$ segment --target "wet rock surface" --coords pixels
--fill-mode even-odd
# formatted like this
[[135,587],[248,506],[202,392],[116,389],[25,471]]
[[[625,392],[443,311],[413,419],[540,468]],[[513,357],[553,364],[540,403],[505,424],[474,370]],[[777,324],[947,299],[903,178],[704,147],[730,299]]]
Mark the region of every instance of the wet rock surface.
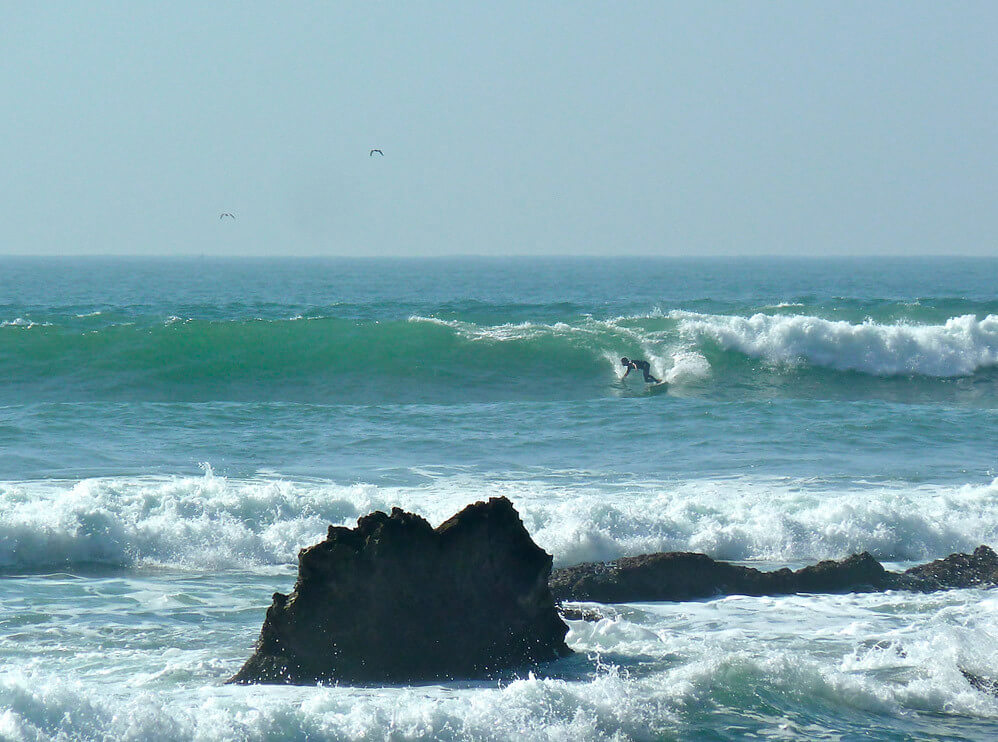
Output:
[[957,554],[898,573],[888,571],[868,553],[856,554],[841,560],[828,560],[794,571],[786,568],[769,572],[718,561],[702,554],[683,552],[658,553],[624,558],[604,563],[590,563],[554,570],[550,582],[553,595],[557,601],[590,601],[604,603],[655,601],[682,601],[732,594],[759,596],[780,594],[866,592],[894,589],[924,592],[951,588],[989,587],[998,584],[998,557],[992,549],[982,545],[971,554]]
[[974,673],[961,667],[961,673],[968,682],[974,689],[991,696],[998,697],[998,679]]
[[908,569],[898,577],[896,587],[902,589],[925,591],[959,588],[990,587],[998,584],[998,556],[989,546],[981,545],[971,554],[953,554],[944,558]]
[[298,578],[292,594],[275,593],[254,653],[230,683],[403,682],[449,678],[477,678],[506,669],[552,660],[571,653],[564,641],[567,628],[557,613],[548,584],[553,559],[533,542],[508,499],[494,498],[468,506],[435,529],[421,517],[395,508],[390,515],[378,512],[359,518],[357,528],[331,527],[325,540],[300,552]]
[[309,684],[319,682],[383,683],[485,677],[508,669],[540,663],[571,654],[564,640],[568,629],[561,618],[598,620],[604,615],[598,608],[556,607],[555,600],[604,603],[693,600],[731,594],[754,595],[865,592],[894,589],[924,592],[952,588],[989,587],[998,584],[998,555],[985,545],[968,554],[956,554],[900,572],[889,572],[867,552],[794,570],[786,568],[768,572],[715,560],[703,554],[683,552],[656,553],[551,570],[552,558],[532,541],[511,503],[503,497],[473,504],[434,529],[423,518],[396,508],[389,514],[378,512],[359,518],[357,528],[330,527],[325,540],[299,552],[299,576],[291,594],[275,593],[253,655],[229,682]]

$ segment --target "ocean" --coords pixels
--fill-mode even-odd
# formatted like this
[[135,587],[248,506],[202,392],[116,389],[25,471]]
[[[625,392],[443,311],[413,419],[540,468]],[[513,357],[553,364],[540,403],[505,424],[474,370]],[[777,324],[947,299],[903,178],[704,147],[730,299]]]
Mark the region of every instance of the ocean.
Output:
[[[770,570],[867,551],[894,569],[998,541],[998,259],[540,259],[276,259],[2,258],[0,270],[0,740],[322,740],[326,739],[563,740],[986,740],[998,738],[998,699],[971,686],[962,671],[995,678],[998,660],[998,593],[989,590],[769,597],[604,606],[599,622],[569,621],[572,657],[495,679],[382,687],[225,686],[251,652],[273,592],[293,588],[297,551],[370,511],[400,506],[438,524],[471,501],[509,496],[534,539],[561,566],[657,551],[687,550]],[[635,373],[621,381],[620,356],[646,359],[669,385],[650,391]]]

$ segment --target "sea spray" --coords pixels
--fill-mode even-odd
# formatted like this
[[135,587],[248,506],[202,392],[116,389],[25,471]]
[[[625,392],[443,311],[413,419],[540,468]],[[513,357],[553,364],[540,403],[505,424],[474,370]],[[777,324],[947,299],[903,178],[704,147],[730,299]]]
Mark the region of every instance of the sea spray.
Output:
[[636,481],[611,487],[589,486],[561,487],[529,481],[500,483],[457,475],[415,488],[380,487],[260,478],[233,481],[208,472],[202,477],[140,477],[40,483],[18,482],[0,484],[0,569],[19,571],[89,564],[121,566],[158,565],[184,570],[224,569],[293,564],[299,549],[321,539],[328,524],[352,526],[360,515],[399,506],[425,516],[436,526],[456,508],[487,496],[504,495],[513,500],[530,533],[560,566],[660,551],[698,551],[719,559],[803,562],[867,551],[885,561],[921,561],[998,542],[998,483],[963,487],[890,485],[828,489],[801,482],[749,478],[690,481],[673,485]]
[[869,321],[858,324],[800,315],[784,316],[757,314],[747,317],[704,316],[675,311],[672,316],[679,321],[678,333],[694,342],[713,341],[726,350],[733,350],[777,364],[810,364],[843,371],[848,370],[883,376],[914,374],[941,378],[967,375],[998,364],[998,316],[991,315],[979,320],[972,315],[950,318],[942,325],[881,324]]
[[[118,632],[143,611],[123,600],[111,615],[101,617],[108,643],[119,663],[168,667],[176,657],[195,670],[193,693],[177,694],[177,679],[168,672],[134,676],[116,667],[105,673],[100,688],[74,680],[67,670],[85,671],[88,662],[69,653],[53,660],[63,672],[43,667],[5,671],[0,678],[0,731],[12,739],[199,739],[377,736],[424,737],[449,740],[538,739],[691,739],[711,736],[719,727],[757,736],[811,736],[831,730],[876,739],[896,738],[899,728],[911,736],[930,738],[950,724],[958,723],[969,738],[986,738],[998,717],[998,701],[973,689],[960,672],[965,665],[993,667],[998,659],[989,598],[980,591],[955,591],[934,595],[878,594],[839,596],[736,597],[685,604],[646,604],[623,607],[622,614],[596,622],[571,621],[568,639],[578,655],[536,671],[485,683],[450,683],[404,687],[235,688],[218,684],[220,642],[252,641],[232,630],[191,633],[190,623],[176,621],[160,631],[158,645],[140,643]],[[233,606],[213,617],[225,627],[248,608],[245,598],[222,586]],[[86,631],[99,627],[83,616]]]

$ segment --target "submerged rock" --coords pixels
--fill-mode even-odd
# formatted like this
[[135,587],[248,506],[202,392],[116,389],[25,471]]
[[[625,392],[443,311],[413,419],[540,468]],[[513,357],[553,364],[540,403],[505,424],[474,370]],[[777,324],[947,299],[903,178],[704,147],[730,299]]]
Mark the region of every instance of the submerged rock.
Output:
[[390,516],[379,511],[360,518],[355,529],[330,526],[326,540],[299,552],[299,575],[292,594],[275,593],[253,655],[229,682],[246,683],[387,682],[480,677],[504,669],[551,660],[571,653],[564,641],[567,629],[556,610],[548,584],[553,559],[533,542],[508,499],[494,498],[468,506],[435,529],[419,516],[394,508]]
[[998,697],[998,682],[995,678],[978,675],[961,667],[961,673],[973,688],[985,694]]
[[865,592],[898,589],[923,592],[944,589],[992,586],[998,583],[998,557],[992,549],[982,545],[971,555],[957,554],[898,573],[888,571],[868,553],[853,555],[841,560],[829,560],[794,571],[786,568],[769,572],[717,561],[703,554],[683,552],[660,553],[623,558],[608,563],[590,563],[554,570],[550,582],[553,595],[557,601],[592,601],[606,603],[652,601],[680,601],[732,594],[756,596],[801,593]]

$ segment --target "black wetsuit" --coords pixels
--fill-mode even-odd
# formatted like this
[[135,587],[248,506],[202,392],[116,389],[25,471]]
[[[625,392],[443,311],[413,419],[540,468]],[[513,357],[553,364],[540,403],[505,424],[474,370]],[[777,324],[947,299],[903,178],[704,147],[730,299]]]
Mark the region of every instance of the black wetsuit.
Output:
[[641,370],[644,377],[644,381],[648,383],[660,383],[660,380],[652,376],[650,372],[650,365],[647,361],[641,360],[630,360],[628,367],[631,369]]

